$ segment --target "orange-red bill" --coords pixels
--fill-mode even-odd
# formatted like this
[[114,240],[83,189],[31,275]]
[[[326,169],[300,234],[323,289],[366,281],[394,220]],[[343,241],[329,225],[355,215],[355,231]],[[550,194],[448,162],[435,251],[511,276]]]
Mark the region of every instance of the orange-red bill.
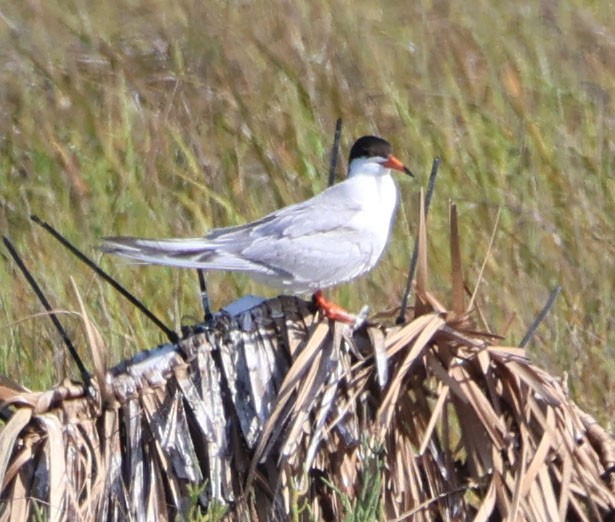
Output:
[[414,177],[413,173],[398,159],[394,155],[389,155],[389,156],[386,162],[382,164],[383,166],[406,173],[408,175]]

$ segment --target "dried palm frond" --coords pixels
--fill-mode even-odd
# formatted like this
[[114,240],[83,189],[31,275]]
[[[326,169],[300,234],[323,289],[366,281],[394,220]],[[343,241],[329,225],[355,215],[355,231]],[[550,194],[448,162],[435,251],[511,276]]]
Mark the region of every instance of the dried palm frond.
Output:
[[[615,510],[615,442],[592,418],[571,402],[562,383],[530,362],[524,349],[493,344],[497,336],[478,332],[464,306],[455,212],[453,208],[453,311],[448,311],[428,292],[424,221],[421,226],[414,318],[402,326],[366,325],[354,332],[344,325],[320,319],[305,301],[289,297],[274,298],[239,314],[219,313],[211,325],[192,328],[181,342],[159,346],[103,373],[97,357],[98,402],[85,397],[83,386],[67,382],[47,392],[30,392],[8,385],[0,386],[1,410],[12,412],[0,435],[0,520],[26,520],[37,512],[52,520],[170,520],[188,515],[196,498],[201,507],[227,505],[227,520],[341,519],[349,507],[367,510],[380,520],[564,520],[597,520]],[[91,343],[102,351],[102,341],[86,318],[86,327]]]

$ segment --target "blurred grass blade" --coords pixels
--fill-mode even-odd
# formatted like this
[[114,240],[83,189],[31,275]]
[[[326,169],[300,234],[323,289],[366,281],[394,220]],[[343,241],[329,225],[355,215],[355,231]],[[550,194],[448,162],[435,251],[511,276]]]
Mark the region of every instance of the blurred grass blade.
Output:
[[543,308],[537,316],[529,328],[527,332],[519,344],[522,349],[526,346],[533,336],[536,330],[540,324],[544,319],[549,312],[562,289],[561,286],[557,286],[550,295],[548,299]]
[[500,220],[502,208],[499,206],[489,243],[477,280],[468,305],[468,310],[472,310],[474,303],[482,278],[487,261],[491,253],[498,228]]
[[80,310],[93,363],[94,363],[94,373],[100,392],[99,396],[105,403],[110,397],[107,390],[105,375],[107,368],[107,357],[106,348],[102,337],[88,316],[85,305],[74,278],[70,275],[70,280],[77,298]]
[[428,281],[427,240],[426,217],[426,212],[424,192],[422,188],[419,197],[419,224],[417,244],[417,252],[418,250],[417,260],[416,289],[415,310],[415,316],[425,314],[427,307],[427,289]]
[[465,312],[464,303],[464,285],[460,247],[459,229],[457,215],[457,206],[453,202],[450,207],[450,244],[452,272],[452,310],[457,316],[461,316]]

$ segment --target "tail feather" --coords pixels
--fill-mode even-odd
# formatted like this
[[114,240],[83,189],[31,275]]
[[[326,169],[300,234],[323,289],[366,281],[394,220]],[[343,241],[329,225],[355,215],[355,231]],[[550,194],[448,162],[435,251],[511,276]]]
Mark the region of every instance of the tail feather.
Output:
[[139,254],[180,256],[206,252],[215,250],[215,247],[202,238],[153,240],[131,237],[105,237],[100,247],[103,252],[123,256],[129,256]]
[[218,270],[239,271],[251,273],[274,274],[275,270],[255,263],[237,253],[228,252],[202,238],[153,240],[130,237],[106,237],[100,246],[101,251],[149,264],[154,264],[187,268],[198,268],[208,270]]

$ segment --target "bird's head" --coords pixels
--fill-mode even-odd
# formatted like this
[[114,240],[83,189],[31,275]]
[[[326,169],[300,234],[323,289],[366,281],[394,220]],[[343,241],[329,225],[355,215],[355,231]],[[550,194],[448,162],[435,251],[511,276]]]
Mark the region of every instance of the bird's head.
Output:
[[383,175],[388,174],[390,169],[397,170],[413,176],[412,172],[398,159],[392,153],[392,148],[389,142],[379,137],[373,136],[364,136],[355,141],[350,151],[349,158],[349,177],[359,174]]

